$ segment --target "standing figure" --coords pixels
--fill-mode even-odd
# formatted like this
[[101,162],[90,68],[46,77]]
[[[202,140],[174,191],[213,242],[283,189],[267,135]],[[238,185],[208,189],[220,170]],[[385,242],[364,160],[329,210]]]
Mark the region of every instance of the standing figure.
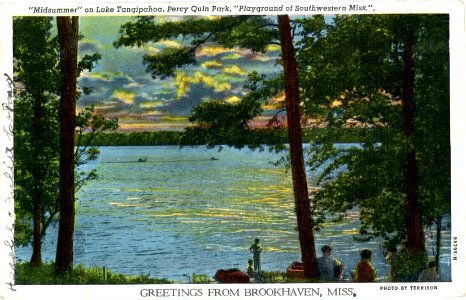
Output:
[[435,282],[440,280],[439,275],[437,272],[436,264],[434,261],[430,261],[428,264],[428,265],[427,269],[423,270],[420,275],[418,279],[419,282]]
[[377,274],[375,269],[371,263],[371,259],[372,253],[370,250],[366,249],[361,252],[361,259],[359,263],[357,265],[356,270],[354,276],[354,281],[357,282],[376,282],[377,278]]
[[323,255],[317,259],[317,262],[320,280],[325,282],[332,281],[337,281],[342,278],[343,272],[345,265],[344,263],[337,259],[332,257],[332,249],[330,246],[326,245],[321,248]]
[[258,275],[260,271],[261,273],[261,265],[260,258],[260,254],[262,251],[262,249],[259,243],[260,240],[257,238],[256,237],[255,242],[249,249],[250,251],[253,255],[254,270]]
[[388,279],[389,282],[393,282],[397,281],[396,278],[396,273],[395,266],[397,263],[398,256],[397,254],[397,250],[396,246],[392,246],[387,250],[389,251],[385,259],[386,259],[386,262],[390,264],[389,274]]

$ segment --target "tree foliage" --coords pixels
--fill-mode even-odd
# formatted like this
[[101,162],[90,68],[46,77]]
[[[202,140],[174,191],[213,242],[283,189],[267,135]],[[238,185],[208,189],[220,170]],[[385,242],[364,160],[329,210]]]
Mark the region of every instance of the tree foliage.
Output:
[[[205,144],[209,147],[213,147],[223,145],[238,148],[248,147],[262,149],[263,144],[257,137],[257,132],[250,128],[248,122],[260,114],[263,110],[261,106],[262,96],[262,82],[264,77],[253,71],[248,77],[248,82],[244,87],[248,94],[241,99],[238,103],[230,103],[218,101],[208,101],[194,107],[191,115],[189,121],[196,125],[186,128],[179,142],[181,145],[190,144],[194,145]],[[278,140],[281,137],[269,133],[269,142]]]
[[[361,212],[361,232],[363,239],[381,235],[390,243],[399,244],[405,241],[409,230],[404,223],[407,211],[405,207],[406,195],[406,158],[412,150],[415,155],[415,162],[419,167],[417,173],[421,215],[425,226],[430,220],[449,212],[450,199],[449,170],[450,161],[449,148],[448,35],[448,17],[443,15],[425,16],[343,16],[335,18],[334,22],[327,24],[313,22],[305,19],[301,21],[305,37],[300,42],[298,59],[301,65],[306,112],[313,116],[324,117],[330,126],[340,127],[353,125],[370,128],[390,128],[391,135],[381,140],[372,138],[362,139],[359,147],[345,147],[338,149],[333,145],[317,140],[312,152],[311,168],[315,170],[330,158],[335,159],[321,175],[321,182],[325,188],[316,195],[319,208],[332,212],[342,212],[358,207]],[[415,91],[413,103],[413,125],[410,134],[406,135],[402,111],[406,88],[404,74],[406,67],[405,52],[407,48],[407,28],[413,32]],[[340,173],[342,165],[347,169]]]
[[[126,46],[135,46],[140,47],[144,45],[169,40],[176,40],[181,42],[181,47],[166,47],[156,54],[146,54],[143,58],[143,62],[153,77],[160,77],[173,76],[176,70],[184,66],[196,64],[196,52],[206,45],[220,45],[226,48],[245,48],[255,52],[265,52],[269,44],[279,42],[278,29],[278,24],[271,18],[260,16],[229,16],[216,18],[184,18],[180,21],[160,21],[153,17],[138,17],[135,22],[129,22],[121,26],[119,39],[113,44],[117,47]],[[209,145],[225,144],[231,146],[243,147],[247,144],[247,140],[241,140],[249,133],[248,122],[262,112],[260,101],[264,101],[264,87],[271,88],[270,82],[265,83],[262,75],[254,72],[248,75],[248,82],[244,89],[251,92],[238,103],[234,104],[217,101],[209,101],[195,107],[190,120],[199,126],[188,129],[185,138],[190,141],[203,140]]]
[[[14,51],[16,73],[15,80],[21,82],[23,88],[18,96],[23,100],[19,107],[19,112],[30,113],[19,117],[14,124],[20,128],[19,133],[15,133],[15,149],[19,146],[29,146],[20,150],[17,156],[19,160],[15,167],[24,167],[23,172],[18,172],[14,175],[21,175],[20,180],[29,191],[29,198],[23,197],[18,197],[18,211],[29,213],[32,219],[33,229],[28,231],[25,219],[21,217],[19,231],[24,228],[23,235],[19,235],[21,243],[31,235],[33,242],[33,251],[30,263],[37,266],[42,263],[41,250],[42,225],[45,221],[44,210],[55,206],[49,201],[50,191],[45,190],[50,182],[45,176],[51,175],[49,170],[55,163],[51,150],[54,145],[46,142],[55,124],[50,124],[49,128],[43,119],[53,113],[53,107],[46,107],[47,103],[53,98],[52,94],[57,90],[56,84],[59,73],[55,70],[58,61],[57,56],[56,40],[50,37],[51,18],[14,18],[14,31],[20,33],[14,36]],[[21,118],[30,118],[30,122]],[[30,111],[26,105],[30,104]],[[22,131],[21,127],[27,130]]]
[[[31,118],[33,114],[33,108],[32,104],[34,100],[29,96],[18,96],[15,101],[15,129],[14,133],[15,151],[15,210],[16,214],[15,241],[16,245],[25,245],[30,243],[32,239],[32,229],[30,225],[32,217],[33,207],[32,191],[30,187],[33,186],[32,167],[35,165],[32,162],[32,141],[36,138],[33,134],[34,130],[34,125]],[[56,178],[58,178],[58,161],[57,156],[58,142],[56,135],[58,128],[58,121],[56,117],[58,110],[58,102],[54,99],[44,106],[43,117],[48,122],[43,122],[42,131],[42,136],[47,139],[48,143],[42,150],[37,164],[40,164],[42,179],[41,190],[43,202],[42,228],[41,236],[45,235],[45,231],[48,226],[53,220],[57,210],[56,194]]]
[[[15,239],[16,244],[24,246],[32,242],[33,238],[31,222],[35,213],[34,206],[34,198],[38,196],[32,190],[35,176],[40,176],[40,184],[38,188],[41,199],[41,208],[39,212],[40,227],[39,244],[50,225],[57,222],[59,215],[58,194],[59,168],[59,101],[58,92],[60,84],[60,71],[58,67],[59,57],[57,40],[51,33],[53,18],[33,17],[19,17],[14,19],[14,53],[15,81],[20,86],[15,102],[14,138],[15,154],[15,208],[16,216]],[[76,116],[77,120],[76,132],[78,137],[76,143],[75,163],[79,165],[97,158],[98,149],[80,141],[83,133],[89,133],[90,137],[104,131],[116,129],[117,124],[116,120],[109,120],[100,115],[94,114],[93,107],[87,107]],[[96,53],[92,55],[86,55],[78,62],[78,71],[91,70],[96,62],[100,58],[100,54]],[[96,170],[77,174],[75,185],[79,188],[89,180],[96,178]],[[40,110],[39,123],[34,116],[38,106]],[[38,169],[40,173],[34,172]]]
[[139,17],[136,22],[129,22],[123,25],[120,30],[120,38],[113,44],[117,47],[126,46],[135,46],[140,47],[145,44],[159,42],[165,40],[173,40],[182,39],[185,43],[180,47],[167,47],[155,55],[147,54],[143,56],[143,61],[147,68],[154,78],[172,76],[177,68],[187,65],[196,63],[195,55],[197,50],[204,45],[211,43],[217,43],[229,48],[239,47],[251,49],[256,52],[264,52],[272,40],[277,41],[278,28],[267,18],[260,16],[232,16],[226,17],[209,19],[203,18],[189,18],[179,22],[159,22],[153,17]]

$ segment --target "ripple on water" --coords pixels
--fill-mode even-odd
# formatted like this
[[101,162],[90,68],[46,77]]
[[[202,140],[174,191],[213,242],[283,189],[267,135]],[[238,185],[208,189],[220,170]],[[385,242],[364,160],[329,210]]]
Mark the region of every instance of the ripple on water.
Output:
[[[244,268],[251,255],[248,249],[256,237],[260,238],[264,251],[262,257],[264,270],[284,271],[289,264],[300,259],[291,177],[280,167],[276,168],[268,162],[279,160],[281,154],[230,149],[226,148],[220,152],[203,148],[151,147],[102,147],[100,158],[102,162],[125,161],[129,163],[96,163],[88,167],[97,168],[101,176],[99,181],[91,182],[82,188],[78,194],[75,242],[76,263],[105,266],[115,272],[138,275],[150,272],[151,276],[182,281],[188,280],[186,274],[214,274],[217,269],[233,267]],[[380,276],[386,276],[389,266],[385,262],[380,239],[364,243],[356,243],[352,238],[357,233],[359,214],[355,209],[343,215],[342,222],[328,222],[316,235],[316,249],[319,256],[322,245],[329,244],[334,248],[334,255],[346,262],[348,271],[355,267],[362,249],[367,248],[373,250],[373,261]],[[45,237],[43,251],[44,260],[55,259],[57,228],[51,228]],[[441,272],[449,272],[450,252],[450,228],[442,232]],[[17,257],[26,261],[31,255],[30,248],[18,249]],[[148,163],[143,166],[136,161],[141,157],[148,157]],[[214,163],[209,159],[213,156],[220,158]],[[315,180],[310,173],[310,181]]]

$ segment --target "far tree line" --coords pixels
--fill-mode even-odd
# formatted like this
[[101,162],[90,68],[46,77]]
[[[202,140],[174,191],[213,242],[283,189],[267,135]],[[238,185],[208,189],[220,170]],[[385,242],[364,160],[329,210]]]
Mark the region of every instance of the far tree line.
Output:
[[[115,131],[107,132],[105,131],[96,133],[86,132],[76,138],[76,145],[101,146],[155,146],[168,145],[184,147],[185,146],[208,145],[212,147],[226,145],[224,144],[208,144],[209,140],[200,138],[195,140],[192,136],[187,135],[182,131],[152,131],[130,132],[121,132]],[[356,143],[365,138],[372,136],[374,140],[383,141],[391,136],[391,129],[387,128],[311,128],[303,128],[302,136],[304,141],[314,140],[325,135],[334,143]],[[248,147],[255,148],[253,145],[282,145],[288,143],[288,137],[286,128],[275,128],[271,129],[251,129],[248,135]]]
[[[155,17],[141,17],[122,26],[120,38],[113,44],[117,47],[131,47],[181,37],[188,41],[183,48],[166,48],[157,54],[144,56],[144,63],[154,78],[172,76],[179,68],[196,63],[195,53],[206,45],[218,44],[226,48],[242,48],[264,53],[268,44],[279,44],[283,50],[278,63],[284,67],[282,73],[269,76],[253,73],[248,76],[247,93],[237,104],[209,101],[194,107],[190,120],[192,124],[177,137],[194,145],[223,145],[254,148],[263,145],[247,138],[257,132],[247,123],[262,112],[261,103],[285,91],[286,138],[292,175],[300,245],[306,278],[317,279],[317,273],[314,230],[330,216],[356,208],[361,212],[360,240],[383,237],[387,247],[399,246],[410,274],[398,277],[408,281],[425,266],[426,254],[424,227],[435,224],[440,232],[443,216],[450,214],[449,73],[449,15],[351,15],[334,17],[330,22],[320,15],[291,19],[287,16],[270,17],[254,16],[229,16],[210,19],[194,18],[162,22]],[[31,152],[38,158],[53,155],[60,149],[59,159],[49,160],[47,166],[29,170],[24,162],[15,157],[17,184],[15,188],[18,210],[23,212],[24,224],[35,216],[42,229],[52,206],[60,223],[56,265],[58,273],[70,270],[73,260],[72,248],[74,220],[75,168],[77,163],[74,148],[77,125],[93,127],[92,133],[116,128],[116,120],[107,120],[88,111],[88,122],[64,122],[76,119],[75,106],[78,98],[76,80],[82,68],[91,69],[99,55],[88,57],[80,64],[77,60],[78,26],[76,17],[62,17],[56,19],[58,39],[50,36],[51,19],[42,18],[17,18],[15,32],[15,58],[21,70],[18,80],[26,89],[18,102],[25,105],[24,119],[35,116],[21,133]],[[383,134],[363,134],[358,138],[359,148],[334,148],[334,136],[349,120],[373,128],[379,128]],[[42,30],[39,35],[44,47],[41,52],[30,50],[31,45],[21,44],[21,37],[27,36],[30,20],[42,20]],[[330,159],[334,160],[320,176],[321,191],[309,196],[305,169],[307,163],[313,170]],[[60,142],[51,149],[41,143],[47,131],[33,125],[46,126],[60,127]],[[58,195],[46,195],[44,172],[60,173],[60,187]],[[317,134],[307,135],[302,133],[302,125],[309,120],[318,121],[327,128]],[[283,134],[263,143],[283,149]],[[28,76],[34,77],[39,70],[44,72],[44,83],[27,82]],[[90,160],[97,155],[97,150],[84,147]],[[21,179],[34,183],[32,191],[23,187]],[[42,54],[45,65],[36,65],[38,52]],[[40,253],[40,240],[34,239],[33,248]],[[58,113],[58,117],[44,118],[45,113]],[[101,120],[101,126],[92,125],[92,118]],[[339,166],[345,166],[347,171],[338,173]],[[34,236],[39,236],[39,229],[34,227]],[[303,149],[303,142],[312,146]],[[436,247],[437,263],[440,250]],[[20,156],[21,149],[15,149]]]

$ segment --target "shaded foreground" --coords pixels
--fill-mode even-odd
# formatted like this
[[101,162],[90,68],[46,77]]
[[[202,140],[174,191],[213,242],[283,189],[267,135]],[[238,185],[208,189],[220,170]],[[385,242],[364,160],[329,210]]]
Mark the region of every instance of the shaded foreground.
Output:
[[[161,279],[150,277],[150,274],[142,274],[138,276],[115,273],[102,267],[95,266],[90,268],[80,265],[74,267],[72,271],[60,276],[56,276],[54,272],[54,263],[44,264],[39,267],[33,267],[28,263],[18,263],[16,266],[15,280],[17,285],[48,285],[105,284],[161,284],[184,283],[171,281],[167,279]],[[287,278],[285,272],[264,272],[264,282],[268,283],[303,282],[303,280]],[[199,284],[214,283],[214,280],[205,274],[193,274],[189,279],[189,283]]]
[[44,264],[42,266],[34,268],[28,263],[18,263],[16,266],[16,272],[15,276],[16,284],[21,285],[65,284],[168,284],[173,282],[166,279],[149,278],[149,274],[136,276],[130,276],[111,272],[111,271],[101,267],[95,267],[87,268],[82,265],[75,266],[71,272],[68,272],[61,276],[56,276],[54,269],[55,268],[54,263]]

